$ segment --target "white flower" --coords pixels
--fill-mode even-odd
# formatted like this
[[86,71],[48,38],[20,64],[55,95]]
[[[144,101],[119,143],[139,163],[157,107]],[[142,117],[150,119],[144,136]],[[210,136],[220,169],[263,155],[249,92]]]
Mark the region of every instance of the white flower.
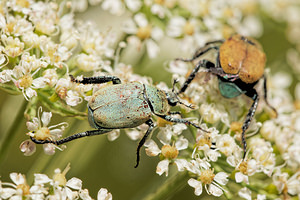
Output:
[[266,141],[260,138],[251,138],[250,142],[247,143],[250,145],[248,145],[252,150],[252,156],[253,158],[256,162],[257,168],[257,172],[261,171],[270,176],[274,169],[275,165],[275,154],[273,153],[273,149],[271,146],[270,142],[266,142]]
[[117,39],[116,34],[112,31],[106,30],[102,32],[98,30],[100,29],[95,24],[89,21],[88,22],[84,21],[77,21],[77,29],[79,33],[79,39],[81,48],[86,52],[86,53],[95,55],[95,56],[112,58],[114,54],[114,50],[111,46],[115,43]]
[[101,63],[102,65],[102,60],[98,57],[91,54],[89,55],[81,53],[81,54],[78,55],[76,59],[76,63],[79,68],[80,69],[85,72],[93,71],[101,69],[100,68]]
[[3,50],[6,55],[13,58],[18,56],[22,54],[24,50],[24,43],[19,40],[21,39],[17,38],[14,38],[10,36],[8,38],[6,35],[2,34],[1,37],[1,39],[4,44],[4,48]]
[[245,188],[240,189],[238,193],[239,196],[247,200],[251,200],[252,199],[251,196],[251,190],[247,189],[249,188],[243,187]]
[[228,115],[228,114],[225,110],[223,106],[219,105],[211,104],[203,103],[205,104],[201,104],[200,108],[200,112],[203,117],[204,120],[209,123],[213,123],[212,124],[217,122],[220,120],[224,123],[229,126]]
[[125,3],[129,10],[133,12],[137,12],[141,8],[142,4],[141,0],[125,0]]
[[[24,197],[28,197],[30,195],[29,188],[30,190],[30,186],[27,184],[25,176],[19,173],[12,173],[11,172],[10,177],[13,182],[14,183],[2,183],[0,180],[0,198],[2,199],[21,200],[23,196]],[[1,187],[4,185],[10,186],[9,187],[3,188]]]
[[4,83],[8,82],[12,80],[13,71],[11,70],[4,70],[0,72],[0,83]]
[[[29,131],[28,135],[38,140],[46,140],[48,139],[55,140],[61,137],[67,123],[63,122],[59,124],[47,127],[50,122],[51,116],[52,118],[52,113],[50,112],[43,112],[41,118],[39,116],[40,116],[40,112],[42,112],[42,108],[40,107],[38,111],[38,116],[39,117],[33,117],[32,122],[28,121],[26,124]],[[28,141],[25,141],[20,145],[21,151],[25,153],[25,155],[31,155],[33,150],[36,148],[32,148],[32,145],[24,145],[28,143]],[[46,154],[50,154],[50,155],[55,153],[55,148],[59,148],[52,144],[43,144],[43,147]],[[59,129],[55,127],[60,126],[62,127]]]
[[15,16],[10,15],[6,17],[6,19],[3,17],[1,17],[1,23],[0,27],[4,29],[1,30],[3,30],[9,35],[11,34],[15,36],[20,36],[27,32],[32,32],[34,28],[33,28],[32,24],[23,17],[22,19],[19,15]]
[[26,63],[28,62],[20,62],[13,70],[13,77],[12,79],[17,88],[21,89],[24,96],[26,100],[28,100],[34,96],[37,96],[37,93],[35,89],[43,88],[46,84],[46,79],[43,77],[33,78],[36,73],[38,72],[39,68],[33,72],[32,71],[32,67],[34,66],[28,66]]
[[163,36],[163,32],[160,28],[156,27],[149,23],[146,17],[143,13],[138,13],[133,17],[133,21],[132,19],[126,21],[123,25],[123,29],[125,33],[133,35],[128,38],[128,42],[132,44],[136,44],[139,50],[143,42],[144,43],[145,43],[147,51],[148,54],[150,58],[153,58],[157,56],[159,52],[159,47],[157,43]]
[[209,169],[206,170],[202,170],[200,175],[199,176],[199,180],[192,178],[188,180],[188,183],[190,186],[195,188],[195,192],[193,193],[198,196],[202,194],[202,188],[203,184],[206,190],[209,195],[220,196],[223,194],[224,190],[220,185],[226,185],[228,181],[227,177],[229,176],[226,173],[222,172],[220,172],[216,174],[213,173],[213,170]]
[[299,171],[295,173],[291,176],[289,176],[289,174],[285,172],[281,172],[281,168],[282,166],[278,167],[276,167],[275,172],[272,177],[274,185],[276,186],[279,193],[283,193],[285,194],[286,192],[290,194],[291,195],[298,195],[300,194],[300,190],[299,186],[300,182],[299,176],[300,172]]
[[30,13],[30,18],[34,25],[36,30],[43,33],[48,35],[52,35],[56,33],[58,31],[57,22],[57,14],[55,10],[57,6],[55,3],[51,4],[50,4],[46,2],[37,2],[33,4],[32,3],[31,9],[32,9]]
[[[66,174],[70,168],[69,163],[62,173],[60,169],[56,169],[54,175],[52,179],[44,174],[34,174],[34,182],[32,186],[29,186],[24,175],[17,173],[11,173],[10,177],[13,183],[3,182],[0,181],[0,199],[18,200],[27,199],[37,200],[44,199],[59,199],[64,200],[69,199],[73,199],[92,200],[87,189],[82,189],[82,181],[79,179],[74,177],[68,180],[66,178]],[[105,188],[101,188],[98,193],[97,198],[99,200],[112,200],[112,195]]]
[[97,200],[112,200],[112,194],[108,192],[108,190],[104,188],[101,188],[98,192],[97,196]]
[[227,156],[228,156],[236,152],[236,151],[240,151],[238,152],[241,153],[240,149],[236,143],[233,137],[232,137],[228,134],[220,134],[216,142],[216,146],[218,150]]
[[122,15],[125,11],[125,6],[123,2],[124,1],[118,0],[105,0],[102,2],[102,6],[103,10],[107,10],[112,14],[119,16]]
[[[146,154],[149,156],[157,156],[160,152],[161,154],[161,155],[164,159],[158,163],[156,170],[156,173],[160,175],[164,174],[165,172],[167,177],[168,175],[168,167],[170,162],[173,162],[177,164],[176,161],[180,150],[185,150],[188,146],[188,140],[181,136],[175,141],[175,145],[171,146],[168,144],[164,144],[164,146],[160,149],[154,141],[150,139],[150,140],[146,142],[144,146],[147,147],[146,150]],[[181,162],[178,162],[179,166],[180,169],[181,167]]]

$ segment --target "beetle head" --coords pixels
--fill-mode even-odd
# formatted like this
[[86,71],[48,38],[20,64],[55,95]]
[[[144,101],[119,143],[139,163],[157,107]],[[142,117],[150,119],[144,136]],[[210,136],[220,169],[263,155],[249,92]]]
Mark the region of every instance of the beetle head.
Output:
[[194,107],[191,105],[187,105],[180,101],[179,97],[178,99],[178,94],[180,93],[176,92],[175,91],[175,84],[179,81],[175,79],[173,83],[173,87],[171,92],[166,92],[166,96],[168,101],[168,104],[171,106],[176,106],[177,104],[181,104],[189,108],[193,109]]

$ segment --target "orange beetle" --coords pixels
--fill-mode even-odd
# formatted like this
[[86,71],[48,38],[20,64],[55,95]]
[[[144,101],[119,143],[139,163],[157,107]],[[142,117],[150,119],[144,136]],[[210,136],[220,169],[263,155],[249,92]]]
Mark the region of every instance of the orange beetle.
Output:
[[266,61],[266,56],[260,44],[252,38],[243,36],[236,34],[225,40],[218,40],[206,43],[204,47],[198,49],[191,59],[176,59],[186,62],[191,62],[211,50],[215,50],[218,52],[215,64],[205,59],[199,61],[187,79],[179,92],[183,94],[201,67],[205,68],[207,72],[210,72],[218,77],[219,87],[220,93],[227,98],[233,98],[238,96],[244,94],[251,98],[253,101],[242,127],[242,140],[245,159],[247,145],[245,137],[245,132],[249,127],[251,121],[255,113],[259,99],[259,96],[254,87],[262,77],[264,81],[264,98],[268,106],[277,114],[276,110],[268,103],[267,98],[266,76],[264,74],[264,69]]

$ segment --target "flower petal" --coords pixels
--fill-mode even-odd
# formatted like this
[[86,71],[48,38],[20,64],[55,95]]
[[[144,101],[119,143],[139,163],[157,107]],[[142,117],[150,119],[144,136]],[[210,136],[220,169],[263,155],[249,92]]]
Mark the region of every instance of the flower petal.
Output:
[[25,176],[19,173],[11,173],[10,176],[11,179],[16,185],[23,184],[26,182],[25,177]]
[[176,141],[175,146],[178,150],[182,150],[187,148],[189,143],[188,144],[188,140],[182,136],[180,137],[178,137],[180,138]]
[[35,177],[34,182],[35,185],[44,184],[49,182],[53,180],[51,179],[46,175],[44,174],[34,174]]
[[194,194],[197,196],[200,196],[202,193],[202,183],[199,181],[195,179],[192,178],[188,180],[188,183],[190,186],[195,188]]
[[156,169],[156,173],[160,175],[163,175],[161,174],[166,173],[166,176],[168,176],[168,172],[169,160],[163,160],[159,162]]
[[50,112],[43,112],[42,115],[41,120],[43,124],[43,127],[47,127],[51,119],[52,115],[52,113]]
[[111,193],[108,193],[108,190],[104,188],[102,188],[98,191],[97,200],[112,200],[112,196]]
[[151,139],[149,140],[143,145],[148,148],[145,149],[147,155],[150,156],[157,156],[161,151],[155,142]]
[[218,183],[222,185],[226,185],[228,181],[227,177],[229,176],[224,172],[220,172],[216,174],[214,178],[214,180]]
[[67,181],[66,186],[70,187],[71,188],[76,190],[80,190],[82,187],[82,181],[79,179],[75,177],[71,178],[71,179]]
[[223,193],[223,192],[220,188],[213,184],[210,184],[208,189],[209,193],[215,196],[219,196],[218,197],[222,195]]

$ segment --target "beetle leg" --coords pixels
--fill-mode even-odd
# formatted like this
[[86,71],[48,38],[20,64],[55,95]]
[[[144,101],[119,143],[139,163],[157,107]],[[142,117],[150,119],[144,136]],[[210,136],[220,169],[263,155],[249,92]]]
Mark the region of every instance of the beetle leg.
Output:
[[105,76],[89,77],[84,77],[82,78],[84,79],[80,80],[75,79],[71,74],[70,76],[72,82],[73,82],[85,84],[100,84],[112,81],[114,85],[115,84],[121,84],[121,80],[118,77],[109,75]]
[[263,85],[264,91],[264,97],[266,104],[274,111],[276,118],[278,115],[278,114],[275,108],[269,104],[268,100],[267,99],[267,80],[266,75],[263,76],[264,80],[263,79],[264,83]]
[[94,130],[78,133],[67,137],[59,140],[38,140],[33,137],[30,137],[32,141],[38,144],[43,144],[50,143],[58,145],[69,142],[76,139],[89,136],[98,135],[106,133],[111,131],[114,129],[97,129],[99,130]]
[[139,164],[140,158],[140,150],[142,146],[143,146],[146,141],[147,138],[153,129],[154,128],[154,124],[152,120],[150,119],[145,122],[149,127],[147,131],[139,143],[137,149],[137,156],[135,168],[137,168]]
[[177,123],[183,123],[187,125],[191,125],[198,129],[199,129],[205,132],[209,132],[205,130],[201,128],[201,127],[194,123],[189,121],[190,120],[179,118],[173,118],[172,116],[168,115],[162,115],[154,113],[156,115],[162,118],[167,121]]
[[217,46],[208,46],[212,43],[208,44],[207,43],[204,47],[197,49],[192,58],[188,59],[181,58],[177,58],[174,60],[179,61],[177,60],[181,61],[186,62],[191,62],[195,60],[209,51],[213,49],[217,50],[220,48]]
[[180,60],[186,62],[191,62],[198,58],[209,51],[213,49],[218,50],[219,50],[219,46],[212,46],[210,45],[218,43],[222,43],[226,40],[214,40],[216,41],[212,41],[208,42],[202,47],[196,50],[192,58],[190,59],[177,58],[176,60]]
[[185,90],[186,90],[188,86],[192,81],[195,77],[197,72],[199,71],[200,67],[207,68],[207,69],[211,69],[215,68],[215,67],[214,63],[211,62],[207,60],[200,60],[189,76],[186,80],[185,82],[178,93],[179,94],[185,92]]
[[248,97],[252,98],[253,102],[249,110],[245,120],[242,127],[242,140],[244,155],[243,154],[243,159],[245,159],[246,153],[247,144],[246,142],[245,135],[245,131],[248,129],[254,115],[258,104],[259,98],[259,97],[255,89],[251,89],[253,90],[250,90],[245,93]]

